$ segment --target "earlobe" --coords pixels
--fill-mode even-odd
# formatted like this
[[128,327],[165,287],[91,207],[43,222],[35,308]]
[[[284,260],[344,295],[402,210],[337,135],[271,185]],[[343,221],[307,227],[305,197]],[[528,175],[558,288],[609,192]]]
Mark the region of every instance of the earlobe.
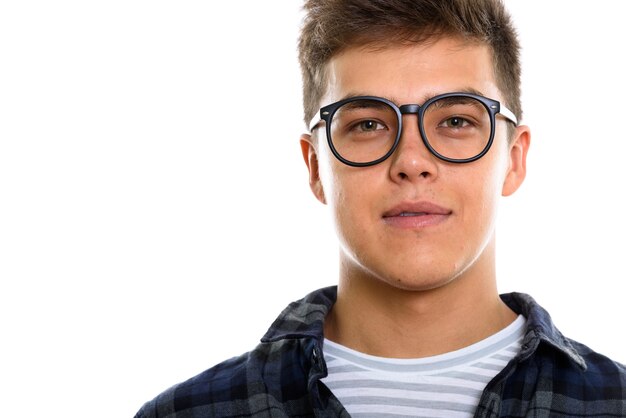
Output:
[[509,165],[502,190],[502,195],[507,196],[511,195],[520,187],[524,180],[526,175],[526,159],[530,143],[530,129],[526,126],[518,126],[511,143],[509,146]]
[[302,155],[309,173],[309,185],[314,195],[321,203],[326,204],[326,201],[322,184],[319,174],[319,166],[317,152],[312,142],[311,136],[308,134],[302,134],[300,140]]

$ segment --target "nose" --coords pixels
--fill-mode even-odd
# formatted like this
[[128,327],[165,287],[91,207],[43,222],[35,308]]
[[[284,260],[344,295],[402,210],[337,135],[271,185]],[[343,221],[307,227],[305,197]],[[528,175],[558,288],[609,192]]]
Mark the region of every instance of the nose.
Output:
[[397,148],[390,158],[391,162],[389,173],[392,181],[398,182],[409,181],[432,180],[438,173],[437,158],[428,149],[422,139],[418,124],[418,118],[416,114],[404,114],[402,118],[402,130],[400,140]]

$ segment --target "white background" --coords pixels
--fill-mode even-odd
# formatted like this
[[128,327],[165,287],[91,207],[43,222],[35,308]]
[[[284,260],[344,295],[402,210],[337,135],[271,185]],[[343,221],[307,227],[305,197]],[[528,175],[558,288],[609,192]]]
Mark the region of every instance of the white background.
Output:
[[[251,349],[285,305],[314,289],[336,283],[336,244],[326,211],[310,194],[297,140],[303,129],[296,45],[301,1],[53,1],[0,2],[0,409],[2,416],[130,417],[145,402],[170,385],[190,377],[221,360]],[[533,132],[527,181],[515,196],[503,200],[498,236],[500,291],[526,291],[548,308],[561,331],[620,361],[626,361],[624,315],[626,208],[624,193],[626,146],[624,54],[626,3],[615,1],[513,1],[508,1],[523,43],[525,121]]]

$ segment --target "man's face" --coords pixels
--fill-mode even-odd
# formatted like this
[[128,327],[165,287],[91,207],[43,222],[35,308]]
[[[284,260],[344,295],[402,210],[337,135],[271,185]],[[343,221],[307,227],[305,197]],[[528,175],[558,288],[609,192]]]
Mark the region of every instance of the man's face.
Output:
[[[526,127],[518,128],[511,144],[507,143],[507,123],[503,117],[497,117],[495,142],[488,153],[479,160],[465,164],[443,162],[430,153],[420,137],[416,115],[404,115],[402,136],[398,148],[391,157],[379,164],[363,168],[350,167],[337,160],[328,149],[323,123],[317,131],[319,140],[313,142],[305,135],[302,142],[303,152],[309,168],[311,186],[317,198],[330,206],[341,246],[341,260],[342,275],[372,278],[402,289],[421,290],[437,288],[467,274],[493,274],[494,230],[499,196],[513,193],[522,182],[525,174],[525,158],[529,137]],[[399,105],[411,103],[421,104],[429,98],[442,93],[464,91],[478,91],[484,96],[503,102],[503,97],[494,80],[491,52],[487,46],[451,38],[444,38],[432,43],[382,49],[352,48],[336,56],[328,64],[329,83],[327,93],[322,100],[321,106],[355,95],[383,96]]]

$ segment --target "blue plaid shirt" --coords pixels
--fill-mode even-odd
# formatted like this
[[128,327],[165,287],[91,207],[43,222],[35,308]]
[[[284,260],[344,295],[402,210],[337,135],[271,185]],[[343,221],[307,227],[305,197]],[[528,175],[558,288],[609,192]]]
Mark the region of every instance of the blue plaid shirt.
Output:
[[[327,375],[322,349],[324,320],[336,298],[336,287],[329,287],[312,293],[303,299],[289,305],[275,321],[257,347],[251,352],[224,362],[194,377],[167,390],[143,406],[134,418],[257,417],[350,417],[343,406],[320,380]],[[521,351],[485,388],[474,417],[626,417],[626,368],[581,344],[566,338],[555,328],[548,313],[528,295],[517,293],[501,295],[502,300],[515,312],[527,317],[527,328]]]

